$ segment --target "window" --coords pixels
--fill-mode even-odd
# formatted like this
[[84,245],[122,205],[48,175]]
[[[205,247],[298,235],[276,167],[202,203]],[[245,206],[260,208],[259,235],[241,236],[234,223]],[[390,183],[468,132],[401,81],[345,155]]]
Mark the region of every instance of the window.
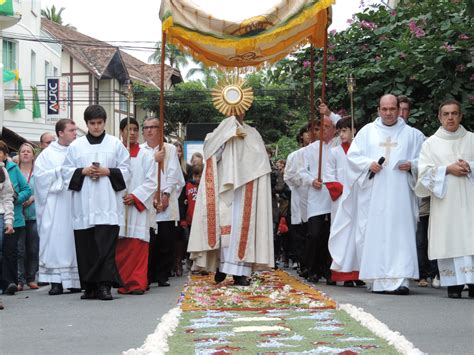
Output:
[[58,75],[59,77],[59,71],[57,67],[53,67],[53,76],[57,77]]
[[31,86],[36,86],[36,54],[32,49],[31,54],[31,70],[30,72],[31,78],[30,80]]
[[46,78],[50,76],[51,76],[51,74],[50,70],[51,66],[50,62],[46,61],[45,62],[45,76]]
[[2,59],[5,69],[9,70],[13,70],[17,69],[16,56],[16,43],[11,41],[4,40],[3,43],[3,55]]

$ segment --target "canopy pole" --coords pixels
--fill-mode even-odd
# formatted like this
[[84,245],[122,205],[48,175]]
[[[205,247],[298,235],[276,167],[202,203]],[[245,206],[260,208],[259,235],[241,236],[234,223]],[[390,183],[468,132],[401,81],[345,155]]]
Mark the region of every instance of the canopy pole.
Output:
[[[164,96],[164,91],[165,58],[166,38],[166,34],[163,30],[162,35],[161,49],[160,72],[160,106],[159,129],[159,148],[161,151],[164,147],[164,108],[165,103]],[[158,163],[157,182],[157,192],[155,200],[157,208],[161,203],[161,172],[163,167],[161,162]]]
[[[324,41],[323,57],[322,80],[321,102],[325,104],[326,98],[326,85],[327,63],[327,52],[328,44],[327,46],[328,38],[328,26],[326,25]],[[318,180],[322,182],[322,163],[323,143],[324,121],[324,116],[321,115],[320,124],[320,142],[319,149],[318,172]]]
[[312,44],[311,43],[310,52],[310,125],[311,133],[310,131],[311,142],[314,142],[316,139],[314,132],[315,128],[315,112],[314,91],[314,48]]

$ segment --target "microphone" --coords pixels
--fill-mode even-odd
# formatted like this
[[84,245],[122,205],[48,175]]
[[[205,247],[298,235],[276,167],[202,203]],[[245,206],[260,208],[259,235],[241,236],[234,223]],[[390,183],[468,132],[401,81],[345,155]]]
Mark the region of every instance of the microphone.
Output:
[[[382,165],[384,163],[385,159],[385,157],[381,156],[383,157],[380,157],[377,163],[380,165]],[[375,175],[375,173],[371,171],[369,175],[369,179],[368,177],[369,180],[373,178]]]

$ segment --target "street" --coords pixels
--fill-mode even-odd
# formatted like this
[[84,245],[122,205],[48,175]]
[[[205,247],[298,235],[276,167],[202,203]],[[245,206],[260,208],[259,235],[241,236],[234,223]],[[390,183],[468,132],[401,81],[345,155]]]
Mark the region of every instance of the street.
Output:
[[[2,296],[6,309],[0,312],[1,354],[119,354],[127,349],[140,347],[144,343],[146,336],[154,331],[162,315],[175,306],[186,278],[170,278],[171,287],[167,288],[152,287],[149,293],[143,296],[126,296],[114,294],[115,300],[110,302],[98,301],[80,301],[80,294],[67,294],[60,296],[48,296],[49,286],[36,291],[28,290],[20,292],[13,296]],[[421,350],[430,354],[471,354],[474,346],[473,332],[474,328],[474,299],[467,299],[467,292],[462,293],[464,298],[460,300],[447,299],[446,289],[420,288],[413,284],[410,296],[379,295],[367,293],[365,289],[328,286],[320,282],[316,286],[340,304],[349,303],[362,308],[387,325],[391,330],[399,332]]]

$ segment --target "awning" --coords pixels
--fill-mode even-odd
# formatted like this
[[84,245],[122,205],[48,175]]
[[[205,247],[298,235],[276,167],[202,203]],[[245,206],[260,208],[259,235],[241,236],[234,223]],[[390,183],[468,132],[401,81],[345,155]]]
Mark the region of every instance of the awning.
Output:
[[283,58],[298,47],[311,42],[315,47],[323,47],[326,35],[326,30],[331,20],[331,6],[336,0],[274,0],[270,9],[265,13],[238,21],[231,21],[217,18],[206,12],[197,4],[198,0],[162,0],[160,11],[160,17],[162,21],[162,27],[167,37],[166,41],[176,45],[182,51],[191,55],[198,60],[209,66],[234,67],[256,67],[266,64],[271,64]]

